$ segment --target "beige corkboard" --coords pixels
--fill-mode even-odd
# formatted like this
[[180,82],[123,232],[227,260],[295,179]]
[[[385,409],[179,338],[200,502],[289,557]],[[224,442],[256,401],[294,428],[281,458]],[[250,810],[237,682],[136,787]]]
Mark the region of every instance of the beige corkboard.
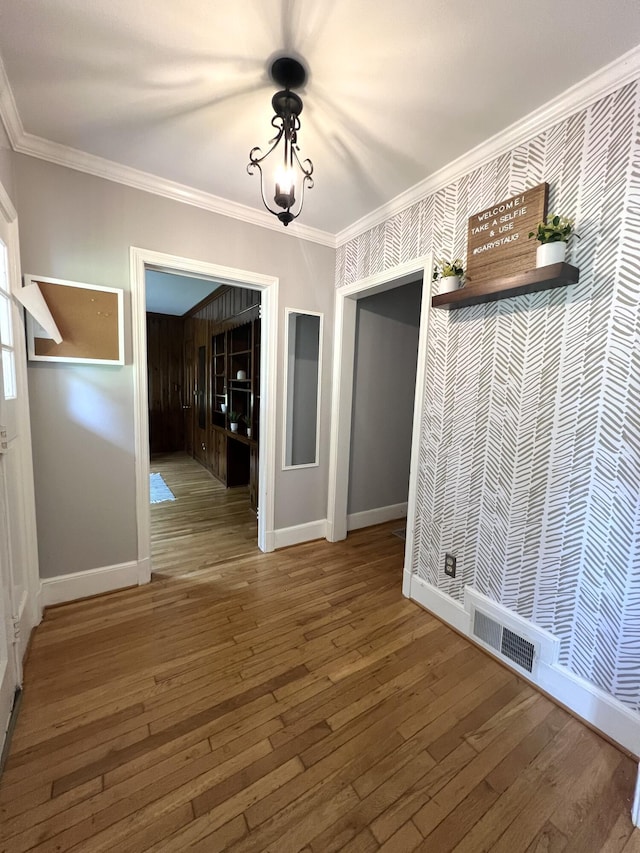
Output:
[[29,343],[29,359],[34,360],[124,364],[122,324],[122,311],[123,295],[121,290],[34,276],[26,276],[25,283],[34,283],[38,286],[62,337],[62,342],[58,344],[46,336],[32,319],[28,323]]

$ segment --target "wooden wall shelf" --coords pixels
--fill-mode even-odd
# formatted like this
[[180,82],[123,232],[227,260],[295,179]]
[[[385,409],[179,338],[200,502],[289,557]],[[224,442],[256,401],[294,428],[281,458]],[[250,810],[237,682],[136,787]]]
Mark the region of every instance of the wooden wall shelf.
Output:
[[579,279],[579,269],[566,263],[557,263],[507,277],[472,284],[452,292],[437,295],[432,298],[432,307],[450,310],[522,295],[577,283]]

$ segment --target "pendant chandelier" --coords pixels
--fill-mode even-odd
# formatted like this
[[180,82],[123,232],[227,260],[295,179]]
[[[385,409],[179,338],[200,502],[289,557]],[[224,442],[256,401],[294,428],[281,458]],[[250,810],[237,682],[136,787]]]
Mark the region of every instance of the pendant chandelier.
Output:
[[[301,87],[306,82],[306,72],[300,61],[287,57],[282,57],[272,62],[270,74],[275,83],[284,88],[273,95],[272,102],[274,113],[271,123],[278,133],[269,142],[269,150],[263,155],[260,147],[253,147],[249,154],[248,174],[253,175],[257,169],[260,175],[262,200],[268,211],[274,215],[286,226],[300,215],[303,206],[305,189],[313,188],[313,165],[310,159],[300,159],[297,137],[301,125],[299,116],[303,108],[302,100],[292,89]],[[274,164],[273,176],[265,175],[265,161],[273,154],[273,158],[268,162]],[[267,200],[273,198],[273,205]]]

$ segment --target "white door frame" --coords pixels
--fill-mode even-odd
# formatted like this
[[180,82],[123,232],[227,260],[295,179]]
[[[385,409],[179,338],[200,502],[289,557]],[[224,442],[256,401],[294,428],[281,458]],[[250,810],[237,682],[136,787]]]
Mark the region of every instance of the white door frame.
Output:
[[13,321],[16,380],[18,395],[16,412],[19,441],[17,461],[20,478],[20,505],[14,508],[13,519],[19,527],[25,561],[21,568],[24,590],[20,600],[13,602],[13,616],[15,635],[15,651],[20,684],[22,676],[22,663],[32,630],[41,620],[40,587],[32,446],[28,392],[26,337],[24,312],[16,297],[22,286],[18,221],[17,213],[3,185],[0,182],[0,214],[6,223],[8,231],[9,280],[11,293],[14,297]]
[[419,459],[420,429],[424,400],[428,327],[430,313],[432,256],[431,254],[397,266],[336,290],[335,303],[332,403],[330,444],[327,524],[327,540],[338,541],[347,537],[347,513],[350,448],[351,444],[353,377],[354,370],[357,303],[358,299],[408,284],[422,275],[423,281],[411,451],[403,591],[407,597],[410,593],[411,563],[415,538],[416,493]]
[[261,394],[260,408],[261,438],[259,459],[258,524],[258,547],[264,552],[274,550],[274,514],[276,407],[276,368],[279,278],[140,248],[130,247],[130,273],[132,293],[132,323],[134,383],[135,455],[138,552],[138,583],[147,583],[151,576],[151,549],[149,483],[149,447],[145,271],[149,268],[176,273],[184,272],[233,286],[261,291]]

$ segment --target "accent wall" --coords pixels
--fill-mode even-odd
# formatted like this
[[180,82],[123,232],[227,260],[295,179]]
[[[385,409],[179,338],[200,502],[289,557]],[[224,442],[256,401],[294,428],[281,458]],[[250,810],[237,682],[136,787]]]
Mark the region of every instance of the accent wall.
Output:
[[[546,180],[550,186],[549,211],[575,217],[581,239],[573,242],[569,261],[581,269],[578,285],[453,311],[431,310],[418,482],[418,524],[413,572],[460,603],[467,584],[561,638],[560,664],[636,710],[640,709],[640,84],[637,80],[548,128],[515,149],[494,158],[338,248],[337,286],[343,286],[433,251],[436,257],[465,257],[467,217],[484,207]],[[457,579],[443,575],[444,553],[457,554]]]

